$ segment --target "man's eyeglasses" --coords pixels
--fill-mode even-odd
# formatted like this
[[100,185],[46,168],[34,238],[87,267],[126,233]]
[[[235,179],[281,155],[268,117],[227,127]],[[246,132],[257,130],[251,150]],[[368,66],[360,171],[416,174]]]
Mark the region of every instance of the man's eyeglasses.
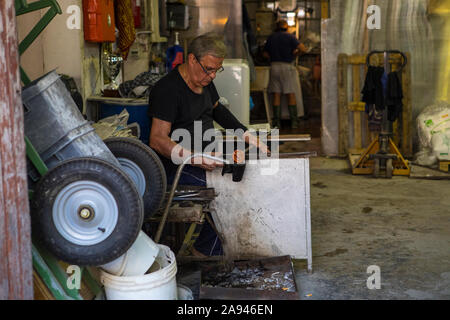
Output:
[[201,64],[199,59],[196,56],[195,58],[201,67],[204,72],[209,76],[214,73],[216,73],[216,74],[221,72],[225,70],[224,69],[222,65],[219,69],[207,69]]

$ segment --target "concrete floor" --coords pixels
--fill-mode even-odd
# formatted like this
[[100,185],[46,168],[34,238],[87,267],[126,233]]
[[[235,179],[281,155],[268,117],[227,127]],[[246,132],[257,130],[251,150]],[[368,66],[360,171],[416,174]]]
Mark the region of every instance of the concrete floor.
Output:
[[[351,174],[347,160],[318,157],[310,159],[313,274],[306,273],[306,262],[297,259],[294,264],[297,283],[301,299],[450,299],[450,180],[419,180],[406,177],[393,177],[393,179],[375,179],[370,176],[355,176]],[[381,289],[367,289],[367,278],[372,275],[367,272],[367,268],[372,265],[380,266]]]

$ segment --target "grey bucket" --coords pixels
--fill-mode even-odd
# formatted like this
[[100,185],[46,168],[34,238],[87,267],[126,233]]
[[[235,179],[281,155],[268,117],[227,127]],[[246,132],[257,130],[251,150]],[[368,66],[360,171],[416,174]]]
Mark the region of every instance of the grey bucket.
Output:
[[119,162],[95,132],[93,128],[83,117],[69,92],[57,73],[54,70],[33,81],[22,90],[22,98],[24,106],[24,120],[25,134],[49,169],[55,166],[63,160],[80,157],[98,157],[120,167]]

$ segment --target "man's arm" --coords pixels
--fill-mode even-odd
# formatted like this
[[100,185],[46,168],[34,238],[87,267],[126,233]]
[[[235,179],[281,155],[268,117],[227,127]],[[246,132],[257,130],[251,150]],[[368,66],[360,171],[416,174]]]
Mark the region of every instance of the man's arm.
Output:
[[295,56],[302,54],[300,53],[305,53],[309,51],[303,43],[299,43],[299,45],[294,49],[293,54]]
[[[150,136],[150,147],[155,150],[163,156],[169,159],[172,159],[173,152],[177,152],[176,156],[181,159],[185,159],[192,154],[190,150],[184,149],[182,146],[171,140],[169,136],[171,129],[172,124],[170,122],[162,120],[157,118],[152,118],[152,126]],[[194,158],[191,160],[191,164],[198,166],[206,170],[212,170],[223,165],[222,163],[218,162],[205,158],[200,159]]]
[[244,132],[248,130],[246,126],[245,126],[233,115],[229,109],[228,109],[223,105],[217,101],[215,105],[213,107],[213,119],[220,125],[224,128],[227,129],[231,129],[235,130],[238,129],[242,129]]
[[172,154],[172,149],[177,145],[174,141],[170,139],[169,135],[171,130],[171,123],[167,121],[161,120],[156,118],[152,118],[152,125],[150,135],[150,147],[165,157],[170,159]]
[[258,137],[251,134],[249,130],[241,123],[239,121],[228,109],[218,102],[214,106],[213,113],[213,117],[216,122],[226,129],[243,129],[244,133],[242,137],[247,144],[253,145],[259,148],[262,152],[266,153],[270,153],[270,151],[266,145],[260,141]]

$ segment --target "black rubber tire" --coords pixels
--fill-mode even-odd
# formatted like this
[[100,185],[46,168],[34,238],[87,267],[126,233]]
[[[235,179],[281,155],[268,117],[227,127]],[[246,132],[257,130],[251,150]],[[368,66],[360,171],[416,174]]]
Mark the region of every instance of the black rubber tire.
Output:
[[386,162],[386,178],[392,179],[390,178],[392,178],[393,170],[393,160],[391,159],[387,159]]
[[[46,173],[37,184],[31,203],[32,235],[58,258],[69,263],[84,266],[98,266],[112,261],[119,257],[127,251],[136,239],[143,223],[143,203],[133,182],[120,168],[101,159],[90,157],[83,157],[63,161]],[[106,239],[99,243],[92,245],[82,245],[76,244],[64,238],[57,229],[53,220],[53,205],[60,191],[69,184],[80,180],[91,181],[101,184],[112,194],[118,206],[118,219],[113,231]]]
[[133,162],[141,169],[145,177],[146,183],[145,191],[143,196],[144,208],[144,220],[147,220],[155,214],[161,206],[164,199],[167,187],[167,179],[164,167],[158,155],[148,146],[142,143],[139,139],[122,137],[120,138],[109,138],[104,141],[107,146],[116,158],[124,158]]
[[374,167],[373,176],[374,178],[378,178],[380,174],[380,160],[381,159],[377,158],[375,159],[374,160]]

